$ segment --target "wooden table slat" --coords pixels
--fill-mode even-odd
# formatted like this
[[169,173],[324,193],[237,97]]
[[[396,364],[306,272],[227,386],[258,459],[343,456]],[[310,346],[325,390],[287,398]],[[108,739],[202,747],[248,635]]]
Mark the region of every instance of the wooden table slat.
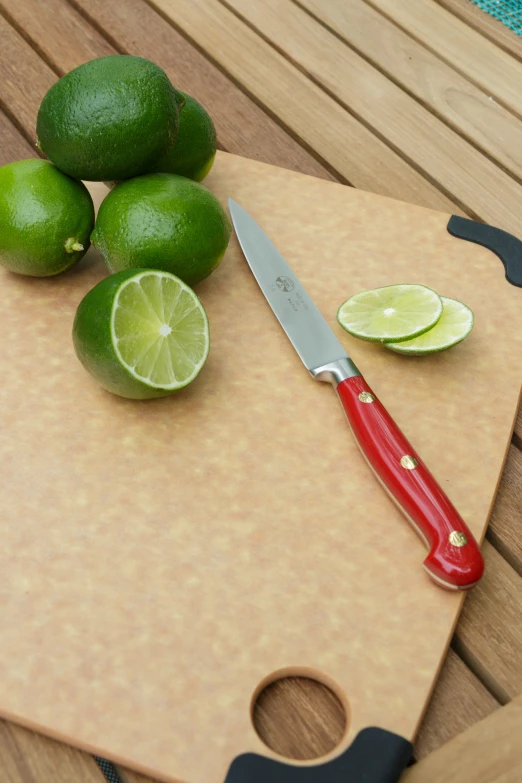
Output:
[[520,739],[522,724],[522,695],[504,707],[456,737],[423,761],[407,770],[401,778],[401,783],[518,783],[522,778],[522,754],[520,750]]
[[[438,209],[462,214],[461,210],[375,135],[258,36],[251,31],[222,6],[217,5],[211,9],[201,9],[196,34],[189,36],[237,82],[270,112],[276,115],[286,127],[354,186]],[[86,0],[74,0],[91,13],[94,6],[97,19],[102,19],[104,12],[100,0],[90,3]],[[244,143],[242,150],[227,148],[240,154],[256,157],[256,143]],[[107,4],[114,23],[117,7],[116,0],[109,0]],[[154,51],[149,54],[162,65],[162,48],[154,58]],[[140,48],[140,30],[136,30],[135,39]]]
[[498,702],[465,664],[459,656],[450,648],[444,662],[433,694],[419,729],[414,745],[414,755],[417,760],[424,758],[475,722],[494,712],[500,706]]
[[517,573],[522,577],[522,450],[511,444],[509,451],[489,525],[487,536],[489,540]]
[[[150,58],[166,70],[177,87],[192,94],[206,106],[215,121],[221,148],[242,154],[248,149],[254,150],[259,159],[324,178],[334,178],[330,172],[202,55],[141,0],[129,0],[125,3],[85,3],[85,13],[81,13],[63,0],[46,0],[45,5],[38,0],[6,0],[1,4],[12,20],[24,30],[26,36],[53,64],[60,75],[93,58],[121,52]],[[118,41],[118,50],[89,22],[86,16],[99,16],[99,24],[108,28],[106,35]],[[57,46],[57,41],[63,41],[63,45]]]
[[360,0],[300,0],[302,5],[340,35],[353,47],[412,95],[517,177],[522,179],[522,125],[517,117],[498,103],[489,99],[488,95],[376,10]]
[[522,637],[522,579],[509,565],[491,544],[486,540],[482,546],[486,565],[484,577],[466,598],[455,634],[455,649],[502,704],[522,693],[522,668],[521,663]]
[[[219,137],[227,150],[247,155],[252,155],[269,162],[324,177],[332,176],[314,158],[240,91],[179,35],[175,42],[176,31],[142,2],[125,4],[125,8],[111,0],[106,10],[113,18],[123,11],[122,25],[131,39],[130,52],[150,57],[163,66],[176,84],[201,99],[215,120]],[[318,114],[324,102],[336,114],[334,125],[329,134],[323,134],[310,125],[310,117],[301,103],[299,123],[289,122],[290,129],[327,161],[336,160],[336,171],[354,185],[370,190],[383,189],[385,180],[393,183],[401,198],[455,212],[462,213],[419,174],[362,125],[275,53],[276,63],[268,63],[267,67],[283,70],[277,83],[290,82],[297,102],[303,92]],[[241,139],[241,150],[224,140],[220,120],[226,116],[228,124]],[[218,94],[219,82],[243,96],[237,116],[233,116],[234,103],[229,100],[229,94]],[[101,4],[79,1],[74,4],[87,16],[98,19],[102,9]],[[213,101],[206,100],[192,85],[204,62],[206,71],[199,83],[205,83],[207,92],[212,91]],[[46,10],[46,5],[32,3],[36,14],[47,17],[47,36],[49,36],[55,14]],[[7,0],[10,15],[16,20],[18,4]],[[54,62],[58,62],[60,52],[58,48],[53,54]],[[178,73],[183,64],[187,81]],[[147,24],[140,24],[140,15],[147,17]],[[124,35],[117,26],[118,42]],[[277,155],[278,145],[283,139],[281,154]],[[162,57],[170,60],[170,68],[162,61]],[[155,33],[162,27],[162,39]],[[40,49],[45,42],[36,40]],[[289,107],[287,119],[292,120]],[[349,146],[343,140],[350,137]],[[312,131],[313,139],[306,138]]]
[[45,0],[45,3],[28,1],[20,2],[13,2],[9,0],[1,1],[2,12],[11,24],[24,34],[25,38],[31,41],[32,45],[53,69],[60,75],[82,63],[90,59],[114,54],[114,47],[79,15],[72,6],[59,0]]
[[517,58],[522,60],[522,37],[518,36],[499,20],[484,11],[470,0],[437,0],[437,2],[468,25]]
[[0,145],[0,167],[15,160],[36,156],[36,148],[31,145],[21,134],[6,115],[0,109],[0,137],[2,141]]
[[[454,199],[485,221],[522,235],[522,187],[493,163],[365,60],[328,31],[290,0],[264,0],[263,5],[249,0],[227,0],[230,6],[329,91],[334,93],[360,117]],[[224,24],[231,14],[216,0],[152,0],[177,22],[207,45],[209,30],[214,31],[214,25],[203,25],[203,16]],[[242,45],[238,31],[229,36],[227,52],[237,60]]]
[[0,14],[0,49],[2,56],[0,63],[0,105],[6,105],[19,124],[23,128],[27,139],[34,143],[36,138],[36,118],[39,105],[45,93],[57,79],[56,75],[12,26]]
[[6,721],[0,721],[0,778],[3,783],[73,783],[106,783],[106,780],[92,756],[61,743]]
[[495,98],[519,115],[522,113],[522,63],[455,16],[433,0],[364,0],[381,11],[433,51]]

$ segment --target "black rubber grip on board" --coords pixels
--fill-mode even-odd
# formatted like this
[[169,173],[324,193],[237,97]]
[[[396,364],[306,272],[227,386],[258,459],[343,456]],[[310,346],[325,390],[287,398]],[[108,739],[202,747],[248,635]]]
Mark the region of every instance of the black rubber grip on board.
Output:
[[448,222],[447,229],[452,236],[479,244],[494,252],[501,260],[505,268],[505,275],[508,282],[517,287],[522,287],[522,241],[511,234],[498,228],[458,216],[452,216]]
[[397,734],[375,727],[369,727],[359,732],[350,747],[338,757],[328,762],[312,766],[295,766],[254,754],[245,754],[236,758],[230,767],[225,783],[396,783],[411,759],[412,751],[411,743]]

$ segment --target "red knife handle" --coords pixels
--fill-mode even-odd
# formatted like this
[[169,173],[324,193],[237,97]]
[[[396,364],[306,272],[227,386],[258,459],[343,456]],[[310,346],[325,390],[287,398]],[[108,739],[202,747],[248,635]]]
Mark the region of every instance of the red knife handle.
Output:
[[401,510],[429,547],[429,553],[423,564],[429,575],[441,586],[454,590],[462,590],[470,588],[480,580],[484,569],[483,559],[478,545],[462,518],[394,421],[369,387],[362,376],[358,375],[341,381],[336,388],[357,442],[372,469]]

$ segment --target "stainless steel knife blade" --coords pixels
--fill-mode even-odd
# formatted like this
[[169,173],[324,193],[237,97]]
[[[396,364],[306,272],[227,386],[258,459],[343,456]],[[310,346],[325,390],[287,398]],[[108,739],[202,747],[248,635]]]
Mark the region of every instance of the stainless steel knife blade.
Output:
[[348,358],[345,350],[304,288],[285,260],[261,228],[247,212],[229,197],[228,203],[237,236],[246,259],[265,297],[307,369],[311,371],[327,364]]

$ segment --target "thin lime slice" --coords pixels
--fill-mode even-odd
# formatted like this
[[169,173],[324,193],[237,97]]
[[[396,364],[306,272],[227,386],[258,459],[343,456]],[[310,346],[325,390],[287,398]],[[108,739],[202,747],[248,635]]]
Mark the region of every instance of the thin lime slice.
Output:
[[412,284],[397,284],[362,292],[353,296],[343,303],[337,312],[337,318],[341,326],[352,335],[364,340],[386,343],[409,340],[433,328],[441,316],[443,309],[441,299],[433,290],[422,285]]
[[123,365],[134,378],[154,388],[168,390],[175,390],[187,385],[195,378],[206,360],[209,350],[209,332],[207,316],[196,294],[184,283],[173,275],[155,270],[141,272],[122,283],[115,296],[111,320],[111,333],[116,354]]
[[413,355],[424,355],[443,351],[457,344],[466,338],[472,330],[474,323],[474,317],[471,309],[459,301],[441,296],[443,307],[443,314],[435,326],[427,332],[413,339],[404,342],[394,343],[387,343],[387,347],[398,353]]

